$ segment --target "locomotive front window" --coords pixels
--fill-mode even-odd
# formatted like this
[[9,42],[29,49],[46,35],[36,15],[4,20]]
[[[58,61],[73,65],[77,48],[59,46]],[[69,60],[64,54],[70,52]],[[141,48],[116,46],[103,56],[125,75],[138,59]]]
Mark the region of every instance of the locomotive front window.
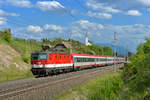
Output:
[[32,60],[38,60],[38,54],[32,54],[32,58],[31,56]]
[[47,60],[47,54],[40,54],[39,57],[40,60]]
[[47,60],[48,58],[47,54],[43,54],[35,53],[31,55],[31,59],[34,60]]

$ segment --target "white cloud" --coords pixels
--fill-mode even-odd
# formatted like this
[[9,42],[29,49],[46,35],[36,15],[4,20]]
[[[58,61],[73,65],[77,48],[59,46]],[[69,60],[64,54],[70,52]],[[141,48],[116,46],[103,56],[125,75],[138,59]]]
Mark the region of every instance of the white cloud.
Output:
[[64,12],[65,7],[58,2],[56,1],[38,1],[36,4],[38,8],[42,10],[43,11],[62,11],[63,10]]
[[150,0],[137,0],[137,2],[141,3],[141,4],[146,6],[150,6]]
[[45,25],[44,26],[44,30],[53,31],[61,32],[62,31],[62,27],[61,26],[51,25],[47,24]]
[[7,19],[2,17],[0,17],[0,25],[2,25],[6,23]]
[[150,11],[150,8],[146,9],[149,11]]
[[36,26],[30,25],[27,27],[27,31],[35,33],[40,33],[44,30],[39,26]]
[[30,1],[28,0],[6,0],[6,2],[10,4],[15,6],[28,8],[32,7],[32,5]]
[[87,7],[92,8],[94,10],[98,10],[107,12],[107,10],[110,11],[119,12],[135,9],[150,8],[150,0],[87,0],[86,3]]
[[[112,0],[107,1],[109,0],[87,0],[86,5],[93,10],[95,10],[100,12],[102,13],[97,13],[89,12],[88,15],[89,16],[97,18],[101,18],[102,14],[106,14],[104,15],[108,17],[105,18],[109,17],[107,18],[111,18],[111,15],[108,15],[108,11],[110,13],[121,13],[126,15],[137,16],[141,16],[142,14],[142,13],[135,9],[137,9],[148,8],[146,9],[150,8],[150,4],[149,7],[145,4],[143,3],[150,3],[147,1],[150,1],[150,0],[146,1],[147,0],[134,0],[136,1],[128,0],[114,0],[116,1]],[[134,8],[135,10],[132,9]]]
[[0,16],[19,16],[19,14],[6,12],[4,10],[0,9]]
[[143,14],[141,13],[137,10],[129,10],[127,13],[127,15],[136,16],[141,16]]
[[69,25],[68,29],[67,27],[65,33],[72,33],[73,38],[80,41],[84,42],[84,38],[87,31],[89,35],[89,38],[94,37],[95,37],[101,34],[100,31],[101,30],[105,29],[103,28],[105,27],[101,24],[95,23],[96,22],[91,22],[87,20],[81,20],[73,22],[71,25]]
[[118,13],[122,12],[118,9],[116,9],[112,7],[109,5],[104,4],[102,3],[98,3],[91,0],[88,0],[87,4],[86,2],[87,7],[92,8],[94,10],[96,10],[104,12]]
[[112,17],[112,15],[107,13],[94,13],[90,11],[86,14],[90,17],[99,18],[107,19],[111,19]]
[[90,30],[88,29],[93,30],[99,29],[99,30],[103,29],[103,25],[92,22],[90,22],[87,20],[80,20],[75,22],[74,21],[73,26],[80,27],[85,30]]
[[[47,32],[47,34],[51,34],[52,32],[53,35],[59,33],[61,33],[63,30],[64,29],[60,26],[50,24],[46,24],[42,26],[29,25],[26,29],[27,29],[27,32],[40,33],[42,32],[46,34]],[[25,30],[24,28],[23,30]]]

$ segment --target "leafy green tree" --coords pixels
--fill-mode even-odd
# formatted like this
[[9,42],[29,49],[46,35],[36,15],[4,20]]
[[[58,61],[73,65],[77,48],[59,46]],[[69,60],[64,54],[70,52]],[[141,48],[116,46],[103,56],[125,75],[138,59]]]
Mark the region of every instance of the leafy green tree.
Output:
[[136,55],[132,58],[131,62],[124,68],[123,74],[124,82],[129,84],[129,91],[132,91],[134,94],[130,94],[131,96],[135,94],[140,94],[144,95],[145,92],[148,91],[150,92],[149,87],[150,89],[150,38],[146,38],[146,42],[142,44],[141,44],[137,47],[137,51]]
[[6,29],[3,33],[3,35],[4,39],[8,42],[11,42],[12,38],[10,29]]

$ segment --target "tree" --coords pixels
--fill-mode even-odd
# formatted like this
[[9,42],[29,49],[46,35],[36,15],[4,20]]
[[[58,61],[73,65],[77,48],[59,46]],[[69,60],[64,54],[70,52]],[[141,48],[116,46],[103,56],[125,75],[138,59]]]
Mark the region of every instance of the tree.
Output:
[[5,31],[4,29],[4,38],[7,42],[11,42],[12,38],[11,31],[10,29],[6,29]]

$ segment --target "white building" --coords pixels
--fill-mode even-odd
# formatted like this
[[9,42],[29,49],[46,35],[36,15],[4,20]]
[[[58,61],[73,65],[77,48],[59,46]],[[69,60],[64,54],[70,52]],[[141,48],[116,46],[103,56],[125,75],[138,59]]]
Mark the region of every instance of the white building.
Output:
[[85,41],[85,45],[87,46],[91,46],[92,45],[88,40],[88,34],[86,32]]

